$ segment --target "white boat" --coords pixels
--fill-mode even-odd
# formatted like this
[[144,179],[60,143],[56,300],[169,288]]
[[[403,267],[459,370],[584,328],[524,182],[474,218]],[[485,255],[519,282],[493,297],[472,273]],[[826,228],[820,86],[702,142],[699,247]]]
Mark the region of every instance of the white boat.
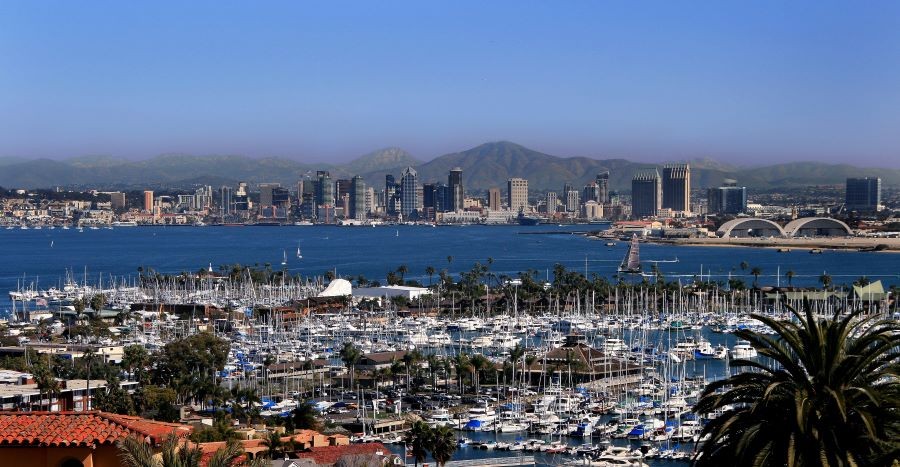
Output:
[[426,422],[430,427],[447,426],[455,426],[456,424],[452,417],[450,413],[447,409],[438,409],[429,414],[426,418]]
[[732,349],[732,358],[738,358],[743,359],[754,358],[758,356],[758,354],[755,348],[751,346],[749,342],[744,340],[739,340]]
[[137,222],[133,221],[117,221],[110,224],[114,227],[135,227],[138,225]]
[[296,251],[296,255],[297,259],[302,259],[302,256],[300,247],[298,246]]
[[286,250],[283,250],[283,259],[281,263],[283,266],[286,265],[287,265],[287,261]]

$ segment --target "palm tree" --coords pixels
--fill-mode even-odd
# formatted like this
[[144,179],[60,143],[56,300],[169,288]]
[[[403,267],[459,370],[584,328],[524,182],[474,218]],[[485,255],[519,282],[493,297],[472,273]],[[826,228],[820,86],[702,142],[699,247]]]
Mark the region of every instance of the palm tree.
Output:
[[744,330],[737,332],[738,337],[749,341],[764,359],[760,361],[734,360],[731,366],[744,371],[708,385],[694,411],[701,413],[723,412],[704,427],[703,437],[710,437],[699,449],[694,463],[699,467],[731,464],[762,466],[807,466],[818,465],[839,466],[888,465],[900,455],[900,383],[898,379],[898,354],[896,349],[900,347],[900,323],[875,317],[861,319],[858,312],[841,317],[838,313],[831,319],[817,318],[806,301],[803,314],[792,309],[793,321],[778,321],[764,315],[751,315],[776,332],[775,337]]
[[751,269],[750,274],[754,276],[754,285],[753,283],[754,288],[758,288],[758,279],[761,274],[762,274],[762,270],[759,266],[755,266]]
[[308,401],[304,401],[293,410],[293,419],[294,427],[298,429],[307,429],[316,430],[318,427],[317,413],[314,407]]
[[431,453],[438,466],[443,466],[451,459],[457,448],[457,444],[454,432],[449,426],[440,426],[432,429],[430,439]]
[[202,455],[201,449],[197,446],[190,447],[185,439],[180,439],[173,434],[168,436],[163,443],[160,457],[155,457],[153,449],[150,445],[137,436],[129,436],[122,439],[118,444],[121,459],[123,464],[129,467],[199,467]]
[[825,272],[823,272],[819,277],[819,282],[822,284],[823,288],[827,289],[831,286],[832,282],[832,279],[830,275]]
[[795,275],[795,272],[792,270],[788,270],[785,274],[786,277],[788,281],[789,287],[792,288],[792,280]]
[[521,346],[522,345],[518,343],[509,351],[509,355],[508,359],[511,364],[512,371],[511,378],[514,385],[516,380],[515,376],[516,364],[522,357],[525,353],[525,348]]
[[272,459],[279,459],[283,456],[284,444],[281,439],[281,435],[273,431],[268,433],[267,437],[263,439],[261,444],[267,448],[264,455]]
[[353,387],[354,379],[355,367],[363,355],[360,350],[350,341],[345,341],[339,353],[341,359],[344,363],[350,375],[350,386]]
[[435,267],[428,265],[425,270],[426,273],[429,277],[429,288],[432,284],[432,281],[433,277],[436,272]]
[[427,452],[426,447],[431,445],[431,431],[427,424],[421,420],[413,423],[411,429],[406,433],[405,442],[411,451],[416,467],[420,462],[424,462],[427,456]]

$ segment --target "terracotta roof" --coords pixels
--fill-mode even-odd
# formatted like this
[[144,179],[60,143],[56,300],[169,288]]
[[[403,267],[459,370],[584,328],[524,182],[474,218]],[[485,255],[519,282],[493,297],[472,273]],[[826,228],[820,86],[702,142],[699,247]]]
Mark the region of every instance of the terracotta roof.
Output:
[[161,422],[135,417],[91,411],[92,412],[0,412],[0,445],[49,446],[89,446],[97,444],[112,444],[131,434],[148,437],[156,444],[171,433],[186,437],[193,430],[188,426]]
[[298,457],[302,459],[310,459],[319,465],[329,465],[337,463],[340,458],[349,455],[373,455],[380,451],[385,455],[391,455],[391,451],[382,443],[361,443],[339,446],[327,446],[311,448],[309,451],[298,453]]

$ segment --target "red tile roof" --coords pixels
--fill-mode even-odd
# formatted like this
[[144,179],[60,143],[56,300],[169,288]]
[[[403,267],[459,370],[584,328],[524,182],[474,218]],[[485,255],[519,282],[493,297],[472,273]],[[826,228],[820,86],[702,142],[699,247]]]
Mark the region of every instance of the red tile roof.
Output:
[[89,446],[97,444],[112,444],[123,438],[132,434],[150,438],[156,444],[173,432],[178,436],[188,436],[192,430],[190,426],[161,422],[135,417],[91,411],[92,412],[0,412],[0,445],[41,446]]
[[336,464],[341,457],[349,455],[372,455],[379,451],[386,455],[391,455],[391,451],[386,446],[381,443],[362,443],[340,446],[327,446],[311,448],[309,451],[297,453],[299,458],[304,458],[313,460],[316,464],[323,465]]

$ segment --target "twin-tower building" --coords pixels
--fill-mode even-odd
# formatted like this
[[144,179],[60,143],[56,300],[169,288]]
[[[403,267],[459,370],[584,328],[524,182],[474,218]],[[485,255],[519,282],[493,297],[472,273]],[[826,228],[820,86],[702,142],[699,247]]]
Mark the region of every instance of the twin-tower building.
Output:
[[632,180],[632,216],[637,217],[644,217],[657,216],[663,210],[670,210],[673,215],[688,214],[690,210],[691,173],[689,164],[668,164],[663,167],[662,176],[656,168],[639,171],[634,176]]

